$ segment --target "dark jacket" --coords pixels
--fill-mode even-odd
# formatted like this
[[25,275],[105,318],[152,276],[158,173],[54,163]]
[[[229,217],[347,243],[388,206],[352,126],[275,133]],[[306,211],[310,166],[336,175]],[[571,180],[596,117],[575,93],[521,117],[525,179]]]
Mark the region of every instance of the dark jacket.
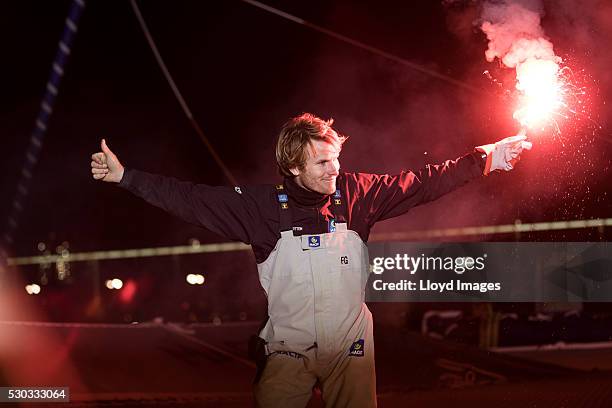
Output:
[[[280,205],[278,197],[279,191],[275,185],[262,185],[231,187],[216,187],[179,181],[173,178],[155,175],[132,169],[126,169],[120,185],[148,202],[169,212],[190,223],[204,227],[231,240],[240,241],[252,245],[258,264],[266,260],[280,236]],[[477,177],[482,176],[485,163],[480,153],[472,153],[454,160],[449,160],[439,165],[428,165],[416,172],[404,171],[397,175],[383,175],[359,173],[341,173],[336,180],[342,199],[343,211],[350,230],[357,232],[363,241],[367,242],[370,230],[376,222],[401,215],[413,207],[436,199]],[[285,178],[282,191],[287,195],[295,235],[308,234],[318,234],[328,232],[328,222],[332,215],[330,209],[333,204],[334,197],[305,190],[297,185],[293,178]]]

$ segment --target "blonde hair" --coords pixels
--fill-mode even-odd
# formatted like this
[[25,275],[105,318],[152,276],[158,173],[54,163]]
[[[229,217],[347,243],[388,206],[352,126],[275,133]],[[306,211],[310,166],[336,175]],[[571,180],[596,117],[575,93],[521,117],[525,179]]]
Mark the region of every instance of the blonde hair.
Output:
[[279,135],[276,147],[276,158],[280,174],[284,176],[294,176],[289,169],[296,168],[302,169],[306,163],[307,157],[307,148],[310,144],[312,140],[319,140],[334,144],[341,148],[347,137],[338,134],[332,127],[333,119],[326,121],[310,113],[303,113],[302,115],[292,118],[283,125]]

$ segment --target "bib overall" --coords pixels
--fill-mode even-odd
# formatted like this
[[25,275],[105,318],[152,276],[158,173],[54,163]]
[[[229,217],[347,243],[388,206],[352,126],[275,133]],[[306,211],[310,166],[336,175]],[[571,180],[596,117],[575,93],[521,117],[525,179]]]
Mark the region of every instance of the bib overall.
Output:
[[258,407],[305,407],[311,397],[313,388],[317,383],[321,390],[323,399],[328,407],[376,407],[376,397],[372,316],[364,302],[364,294],[369,268],[367,248],[357,233],[348,229],[341,210],[339,192],[337,192],[332,206],[335,218],[329,220],[328,234],[294,236],[289,209],[286,200],[281,200],[281,237],[267,259],[258,265],[260,282],[267,295],[269,320],[259,336],[266,341],[267,363],[255,387],[255,399]]

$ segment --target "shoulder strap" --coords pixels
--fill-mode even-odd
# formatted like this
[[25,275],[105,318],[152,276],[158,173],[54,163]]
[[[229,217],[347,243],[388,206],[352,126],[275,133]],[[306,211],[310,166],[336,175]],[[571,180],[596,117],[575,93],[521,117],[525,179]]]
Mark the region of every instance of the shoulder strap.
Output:
[[345,200],[342,196],[341,192],[338,188],[335,193],[331,197],[331,202],[330,209],[337,223],[347,223],[346,216],[346,205]]
[[280,232],[292,230],[292,217],[291,210],[289,207],[288,196],[282,184],[278,184],[275,188],[275,192],[279,206],[279,210]]

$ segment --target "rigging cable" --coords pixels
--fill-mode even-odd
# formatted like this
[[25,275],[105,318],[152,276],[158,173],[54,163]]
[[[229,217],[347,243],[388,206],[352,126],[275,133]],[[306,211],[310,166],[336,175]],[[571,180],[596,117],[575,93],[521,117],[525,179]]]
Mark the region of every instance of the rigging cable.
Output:
[[226,177],[232,185],[237,185],[236,179],[225,164],[208,139],[195,119],[188,105],[182,95],[171,75],[151,35],[138,6],[135,0],[131,0],[131,4],[137,19],[157,62],[165,77],[175,96],[192,126],[210,153],[217,164],[221,169]]

